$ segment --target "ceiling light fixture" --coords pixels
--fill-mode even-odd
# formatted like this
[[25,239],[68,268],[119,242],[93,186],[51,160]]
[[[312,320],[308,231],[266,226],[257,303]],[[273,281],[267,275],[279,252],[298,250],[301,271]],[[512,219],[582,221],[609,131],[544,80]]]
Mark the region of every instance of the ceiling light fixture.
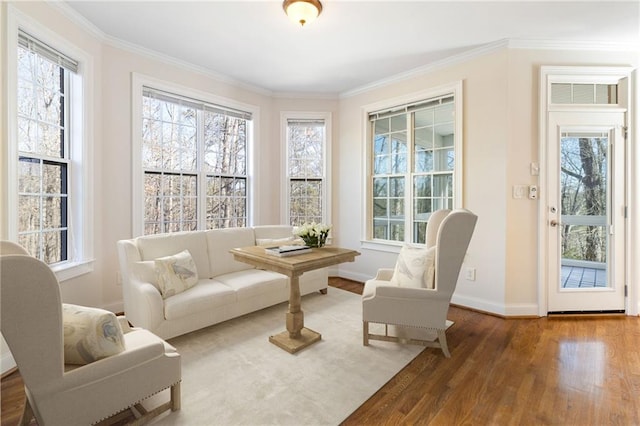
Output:
[[322,11],[322,5],[319,0],[285,0],[283,3],[283,8],[288,17],[294,22],[303,26],[310,23],[316,19]]

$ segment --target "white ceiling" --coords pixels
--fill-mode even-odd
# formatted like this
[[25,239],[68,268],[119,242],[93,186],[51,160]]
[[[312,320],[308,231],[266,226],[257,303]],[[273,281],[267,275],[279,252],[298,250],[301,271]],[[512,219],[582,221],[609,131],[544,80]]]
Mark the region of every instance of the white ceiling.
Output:
[[495,1],[395,1],[321,0],[324,10],[316,21],[302,29],[287,19],[280,0],[246,1],[113,1],[66,1],[67,5],[82,16],[110,41],[140,47],[254,87],[275,93],[295,93],[335,95],[363,87],[479,47],[506,39],[542,42],[587,42],[595,44],[631,44],[640,47],[640,1]]

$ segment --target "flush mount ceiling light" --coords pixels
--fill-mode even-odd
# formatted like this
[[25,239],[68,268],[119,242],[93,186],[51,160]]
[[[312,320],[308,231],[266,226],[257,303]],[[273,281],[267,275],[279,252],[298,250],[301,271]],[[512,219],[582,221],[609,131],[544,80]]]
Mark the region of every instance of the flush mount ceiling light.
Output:
[[294,22],[303,26],[310,23],[318,17],[322,10],[322,6],[319,0],[285,0],[283,3],[283,8],[288,17]]

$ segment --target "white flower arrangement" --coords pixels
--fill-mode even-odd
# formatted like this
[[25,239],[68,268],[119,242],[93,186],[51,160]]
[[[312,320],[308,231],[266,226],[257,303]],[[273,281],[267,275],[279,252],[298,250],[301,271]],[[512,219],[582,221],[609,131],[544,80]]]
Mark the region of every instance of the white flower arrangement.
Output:
[[304,223],[303,225],[294,228],[293,234],[303,239],[306,245],[312,247],[322,247],[326,243],[326,239],[331,228],[331,225],[313,223]]

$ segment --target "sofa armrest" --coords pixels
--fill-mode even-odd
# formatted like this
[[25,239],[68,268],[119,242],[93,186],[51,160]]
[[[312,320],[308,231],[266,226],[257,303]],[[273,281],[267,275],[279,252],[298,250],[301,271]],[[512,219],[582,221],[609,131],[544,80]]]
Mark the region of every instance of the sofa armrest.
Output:
[[135,326],[149,330],[153,332],[164,320],[164,301],[158,289],[151,283],[141,281],[133,277],[129,277],[128,287],[125,292],[125,314],[129,322]]

